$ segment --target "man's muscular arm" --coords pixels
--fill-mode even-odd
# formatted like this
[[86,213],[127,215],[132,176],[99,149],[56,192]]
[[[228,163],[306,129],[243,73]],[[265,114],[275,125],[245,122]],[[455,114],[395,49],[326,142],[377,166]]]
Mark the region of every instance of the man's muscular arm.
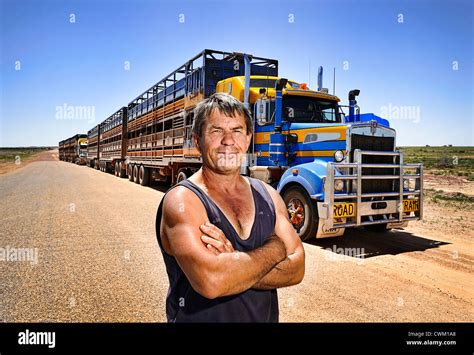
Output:
[[[176,187],[167,194],[163,203],[163,212],[160,233],[165,251],[176,258],[178,263],[190,282],[195,291],[207,298],[213,298],[240,293],[252,287],[276,265],[286,258],[287,254],[286,245],[278,238],[271,238],[261,247],[249,252],[236,252],[214,253],[210,252],[200,227],[208,220],[205,209],[200,200],[194,193],[184,187]],[[215,237],[216,245],[220,238]],[[220,236],[221,240],[226,240],[224,236]]]

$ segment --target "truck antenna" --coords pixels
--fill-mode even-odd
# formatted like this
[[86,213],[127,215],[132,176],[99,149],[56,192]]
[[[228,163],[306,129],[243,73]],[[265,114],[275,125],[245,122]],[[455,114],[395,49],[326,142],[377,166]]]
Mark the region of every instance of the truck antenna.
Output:
[[333,71],[333,95],[335,96],[336,79],[336,69],[334,66]]
[[309,58],[309,81],[308,86],[311,87],[311,60],[309,56],[308,60]]

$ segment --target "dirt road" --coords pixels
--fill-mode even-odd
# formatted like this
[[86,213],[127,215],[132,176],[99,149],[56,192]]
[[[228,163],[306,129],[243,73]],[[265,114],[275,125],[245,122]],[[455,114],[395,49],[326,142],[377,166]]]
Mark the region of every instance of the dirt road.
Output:
[[[41,158],[16,171],[0,176],[0,249],[4,257],[0,262],[0,321],[15,322],[130,322],[165,322],[164,303],[168,285],[166,273],[155,235],[154,226],[156,208],[163,195],[164,187],[146,188],[87,167],[58,161],[54,152],[46,152]],[[457,206],[441,205],[427,201],[425,221],[412,224],[408,229],[393,231],[379,235],[360,230],[351,231],[343,238],[320,240],[305,244],[307,260],[305,279],[300,285],[279,291],[281,321],[302,322],[406,322],[440,322],[473,321],[474,288],[472,281],[474,261],[472,208],[461,212]],[[20,255],[20,247],[29,260],[17,261],[12,255]]]

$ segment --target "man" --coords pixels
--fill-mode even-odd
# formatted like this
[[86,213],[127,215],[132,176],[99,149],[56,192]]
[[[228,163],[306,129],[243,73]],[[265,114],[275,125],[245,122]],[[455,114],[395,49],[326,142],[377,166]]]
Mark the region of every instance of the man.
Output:
[[250,145],[252,134],[252,121],[250,112],[237,100],[229,95],[218,93],[203,101],[194,110],[193,138],[202,156],[202,168],[189,178],[168,191],[161,203],[157,215],[157,236],[166,266],[170,285],[166,303],[167,318],[169,322],[278,322],[278,301],[276,289],[300,283],[304,275],[304,250],[300,240],[289,221],[286,207],[280,196],[273,188],[259,180],[240,176],[241,162]]

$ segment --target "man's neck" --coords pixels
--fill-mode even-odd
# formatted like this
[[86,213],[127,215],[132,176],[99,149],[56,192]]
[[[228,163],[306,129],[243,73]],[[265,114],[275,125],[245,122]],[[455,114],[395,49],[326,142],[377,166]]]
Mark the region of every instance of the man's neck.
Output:
[[202,167],[201,172],[202,181],[206,187],[213,190],[226,191],[234,191],[241,182],[240,170],[237,170],[232,173],[224,174],[220,174],[206,167]]

